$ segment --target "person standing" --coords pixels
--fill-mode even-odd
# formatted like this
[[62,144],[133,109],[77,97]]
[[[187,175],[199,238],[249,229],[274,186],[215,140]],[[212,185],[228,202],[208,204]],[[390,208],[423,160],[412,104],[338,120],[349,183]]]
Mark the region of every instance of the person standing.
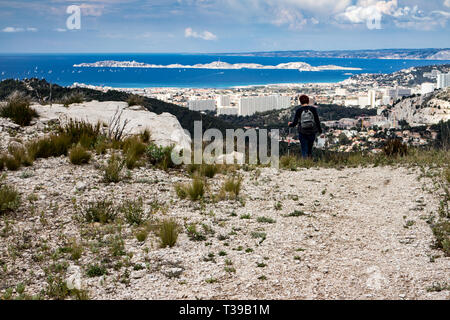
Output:
[[297,110],[293,121],[288,123],[288,127],[294,127],[298,125],[299,138],[301,145],[301,150],[303,159],[304,158],[312,157],[312,151],[314,142],[316,138],[317,134],[322,134],[322,130],[320,120],[317,111],[315,107],[309,105],[310,100],[308,96],[304,95],[300,96],[300,106]]

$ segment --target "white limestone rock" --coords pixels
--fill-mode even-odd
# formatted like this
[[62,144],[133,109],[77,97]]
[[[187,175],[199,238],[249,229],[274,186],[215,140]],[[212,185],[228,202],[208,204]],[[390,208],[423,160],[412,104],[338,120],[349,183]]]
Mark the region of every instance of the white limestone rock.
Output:
[[169,113],[163,113],[158,115],[139,106],[128,107],[128,103],[114,101],[104,102],[92,101],[79,104],[73,104],[68,107],[58,104],[42,106],[38,104],[32,105],[32,108],[36,110],[40,116],[39,120],[42,124],[54,120],[58,120],[62,123],[66,123],[69,119],[86,121],[95,124],[99,121],[108,125],[118,110],[122,112],[120,124],[128,121],[125,131],[126,134],[137,134],[143,132],[146,128],[150,131],[151,137],[155,144],[164,147],[174,145],[177,149],[186,148],[190,148],[191,140],[184,130],[175,116]]

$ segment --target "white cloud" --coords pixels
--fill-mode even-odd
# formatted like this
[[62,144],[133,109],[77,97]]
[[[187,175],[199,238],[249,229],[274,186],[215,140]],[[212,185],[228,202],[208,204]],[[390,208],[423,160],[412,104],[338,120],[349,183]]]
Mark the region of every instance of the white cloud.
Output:
[[213,40],[217,40],[217,36],[214,34],[206,30],[200,33],[199,33],[195,31],[191,28],[190,27],[185,29],[185,37],[188,38],[197,38],[210,41]]
[[9,33],[20,32],[24,31],[23,28],[7,27],[6,27],[1,31],[4,32]]
[[387,1],[375,1],[368,0],[364,1],[360,1],[357,5],[347,7],[344,13],[338,15],[338,19],[347,20],[352,23],[362,23],[376,16],[380,15],[404,15],[404,10],[408,11],[410,7],[401,8],[397,8],[397,0]]
[[445,0],[444,5],[445,6],[450,7],[450,0]]
[[[348,22],[355,24],[365,23],[368,21],[377,17],[389,17],[391,22],[392,20],[394,25],[400,28],[412,28],[422,30],[431,30],[437,26],[445,26],[448,18],[450,18],[450,13],[445,11],[432,11],[428,13],[421,11],[417,5],[410,7],[409,6],[399,7],[397,0],[382,1],[376,0],[359,0],[356,4],[348,7],[343,13],[336,15],[337,22]],[[446,2],[450,4],[450,0],[446,0]]]
[[2,32],[9,33],[26,32],[37,32],[38,30],[37,28],[31,27],[26,28],[18,27],[4,27],[6,28],[2,29]]
[[64,28],[56,28],[55,31],[60,32],[65,32],[68,30]]

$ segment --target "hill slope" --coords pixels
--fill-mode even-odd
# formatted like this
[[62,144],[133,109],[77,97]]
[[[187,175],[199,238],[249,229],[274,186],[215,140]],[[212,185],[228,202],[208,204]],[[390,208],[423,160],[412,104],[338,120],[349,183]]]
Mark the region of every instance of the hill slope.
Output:
[[[144,98],[144,106],[150,111],[159,114],[166,112],[175,115],[183,128],[189,130],[192,136],[193,132],[194,121],[198,121],[202,120],[203,124],[203,130],[210,128],[217,128],[223,132],[227,129],[236,128],[231,124],[227,123],[213,116],[203,115],[198,112],[192,111],[174,104],[167,103],[156,99],[148,98]],[[0,101],[4,99],[15,90],[18,90],[26,93],[36,101],[48,101],[50,98],[50,85],[46,80],[31,79],[22,81],[10,80],[5,80],[0,83]],[[100,91],[84,88],[68,88],[53,84],[51,87],[51,95],[52,101],[56,101],[60,100],[65,96],[75,92],[81,92],[84,96],[86,100],[111,101],[127,101],[130,95],[126,93],[112,90],[105,93]]]

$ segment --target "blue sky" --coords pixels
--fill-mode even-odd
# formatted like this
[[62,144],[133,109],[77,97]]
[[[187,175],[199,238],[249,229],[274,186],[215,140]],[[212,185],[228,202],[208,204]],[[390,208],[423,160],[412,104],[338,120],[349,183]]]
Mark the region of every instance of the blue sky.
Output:
[[[413,1],[389,0],[384,1],[372,0],[87,0],[83,1],[63,0],[0,0],[0,52],[202,52],[206,53],[287,50],[327,50],[350,49],[409,48],[450,48],[450,0],[431,0]],[[78,5],[81,13],[81,29],[67,30],[67,6]]]

